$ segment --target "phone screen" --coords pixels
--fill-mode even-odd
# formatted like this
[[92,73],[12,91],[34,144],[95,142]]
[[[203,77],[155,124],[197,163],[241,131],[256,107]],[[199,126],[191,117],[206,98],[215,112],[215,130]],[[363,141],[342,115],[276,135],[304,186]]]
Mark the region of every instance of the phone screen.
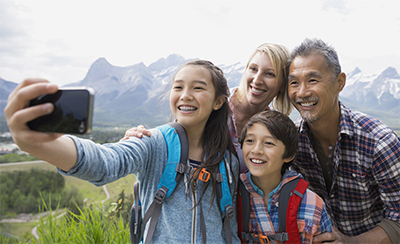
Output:
[[85,134],[91,132],[92,120],[93,92],[88,89],[61,89],[53,94],[44,95],[30,101],[30,106],[51,102],[54,106],[54,110],[51,114],[45,115],[29,122],[28,123],[28,127],[33,130],[44,132],[48,132],[72,134]]

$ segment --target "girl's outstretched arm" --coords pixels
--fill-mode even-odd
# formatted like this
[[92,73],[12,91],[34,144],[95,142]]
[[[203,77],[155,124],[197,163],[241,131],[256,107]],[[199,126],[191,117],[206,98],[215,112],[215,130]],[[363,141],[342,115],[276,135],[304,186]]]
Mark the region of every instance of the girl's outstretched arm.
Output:
[[28,107],[29,101],[43,94],[51,94],[56,92],[59,88],[54,84],[50,84],[47,80],[41,79],[26,79],[16,87],[14,91],[9,95],[7,104],[4,110],[6,117],[8,126],[14,141],[19,147],[22,150],[29,153],[34,156],[50,163],[68,172],[77,162],[77,151],[74,142],[69,137],[63,137],[59,134],[37,132],[29,129],[27,122],[43,115],[51,113],[54,108],[52,104],[48,103],[31,107]]

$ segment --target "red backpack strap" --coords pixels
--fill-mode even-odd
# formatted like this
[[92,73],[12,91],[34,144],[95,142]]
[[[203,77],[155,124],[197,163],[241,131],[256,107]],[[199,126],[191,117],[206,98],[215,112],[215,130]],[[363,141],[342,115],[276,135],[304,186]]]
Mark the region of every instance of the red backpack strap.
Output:
[[279,209],[278,209],[280,229],[281,233],[288,233],[288,239],[286,243],[301,243],[301,241],[298,229],[297,218],[297,214],[301,201],[306,190],[309,184],[308,182],[301,178],[297,178],[287,183],[282,187],[279,198]]

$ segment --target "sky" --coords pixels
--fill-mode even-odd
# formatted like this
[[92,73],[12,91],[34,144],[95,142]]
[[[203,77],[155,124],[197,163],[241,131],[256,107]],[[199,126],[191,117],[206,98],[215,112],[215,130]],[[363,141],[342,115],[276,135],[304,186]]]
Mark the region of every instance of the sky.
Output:
[[59,85],[75,82],[82,80],[93,62],[102,57],[107,59],[112,65],[124,67],[143,62],[146,66],[172,54],[178,54],[186,58],[196,58],[207,59],[218,65],[227,65],[239,62],[245,64],[256,47],[265,42],[283,44],[291,50],[306,38],[320,38],[337,49],[343,72],[350,72],[357,67],[367,74],[378,74],[391,65],[400,73],[400,1],[371,0],[349,1],[345,0],[275,1],[254,1],[250,0],[238,1],[187,1],[81,0],[0,0],[0,78],[17,83],[28,77],[41,77]]

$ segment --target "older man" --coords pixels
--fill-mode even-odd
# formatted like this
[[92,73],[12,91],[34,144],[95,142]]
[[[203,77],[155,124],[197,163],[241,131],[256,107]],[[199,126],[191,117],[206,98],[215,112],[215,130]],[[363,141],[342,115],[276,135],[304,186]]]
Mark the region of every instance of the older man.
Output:
[[307,39],[293,50],[289,63],[289,96],[292,103],[300,113],[302,118],[297,121],[300,139],[297,163],[292,168],[302,174],[310,183],[310,188],[323,198],[332,221],[335,227],[333,233],[327,233],[316,236],[314,241],[333,241],[347,243],[400,243],[400,140],[393,130],[378,120],[362,113],[350,110],[339,101],[339,94],[346,84],[346,75],[342,72],[336,51],[321,40],[313,39]]

